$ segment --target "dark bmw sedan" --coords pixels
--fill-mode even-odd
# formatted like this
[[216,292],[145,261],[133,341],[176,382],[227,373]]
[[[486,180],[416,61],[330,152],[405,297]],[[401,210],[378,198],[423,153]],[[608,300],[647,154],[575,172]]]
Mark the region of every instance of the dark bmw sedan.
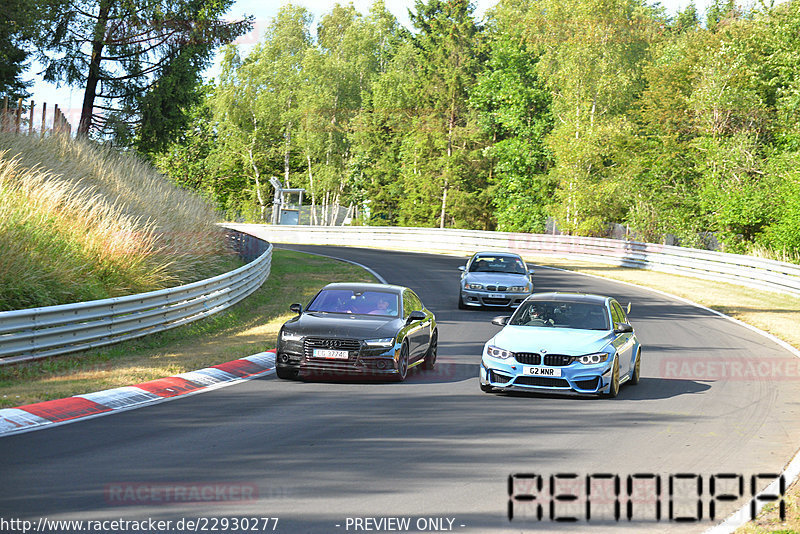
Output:
[[405,379],[410,368],[420,365],[425,369],[432,369],[436,362],[438,333],[434,314],[425,307],[418,296],[409,288],[394,285],[361,283],[333,283],[326,286],[314,297],[304,310],[300,304],[292,304],[291,309],[299,315],[284,323],[278,335],[276,371],[279,378],[293,379],[299,376],[354,375],[399,381]]

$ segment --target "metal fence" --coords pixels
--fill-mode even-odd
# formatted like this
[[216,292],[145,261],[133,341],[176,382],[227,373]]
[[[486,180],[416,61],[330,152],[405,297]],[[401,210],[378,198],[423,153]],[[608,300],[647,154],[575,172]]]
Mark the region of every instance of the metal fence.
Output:
[[659,271],[718,281],[723,281],[769,291],[800,295],[800,266],[788,263],[734,254],[631,241],[570,236],[445,229],[380,227],[317,227],[228,224],[224,226],[279,243],[287,243],[352,246],[437,253],[452,253],[464,255],[483,250],[512,251],[526,257],[555,257],[591,261],[600,263]]
[[259,288],[269,275],[271,267],[272,245],[249,235],[231,231],[227,235],[235,250],[250,263],[235,270],[212,278],[173,288],[128,296],[71,304],[0,312],[0,365],[29,361],[107,345],[184,325],[222,311],[243,299]]

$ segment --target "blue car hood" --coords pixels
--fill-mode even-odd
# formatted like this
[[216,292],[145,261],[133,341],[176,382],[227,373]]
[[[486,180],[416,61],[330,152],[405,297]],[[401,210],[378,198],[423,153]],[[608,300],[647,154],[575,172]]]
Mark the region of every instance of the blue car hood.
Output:
[[514,352],[532,352],[539,353],[545,351],[550,354],[582,355],[602,350],[614,337],[612,331],[588,330],[548,327],[512,326],[507,326],[486,343]]

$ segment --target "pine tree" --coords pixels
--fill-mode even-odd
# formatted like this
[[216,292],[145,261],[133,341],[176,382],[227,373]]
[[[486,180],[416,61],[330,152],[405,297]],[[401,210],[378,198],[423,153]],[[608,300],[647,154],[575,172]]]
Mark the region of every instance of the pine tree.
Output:
[[48,3],[44,16],[51,24],[51,32],[39,39],[39,59],[45,67],[44,76],[46,81],[85,86],[81,115],[77,133],[87,137],[93,128],[108,128],[107,120],[111,115],[128,124],[136,122],[141,96],[154,88],[160,79],[165,76],[183,51],[189,49],[196,57],[207,58],[213,49],[234,39],[248,30],[252,21],[224,22],[219,19],[234,0],[142,0],[54,0]]

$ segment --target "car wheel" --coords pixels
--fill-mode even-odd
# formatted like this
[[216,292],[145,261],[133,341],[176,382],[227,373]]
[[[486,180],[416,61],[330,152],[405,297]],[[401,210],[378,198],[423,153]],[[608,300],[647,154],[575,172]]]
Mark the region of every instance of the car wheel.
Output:
[[408,371],[409,353],[408,345],[404,342],[402,346],[399,358],[397,365],[398,373],[395,377],[396,382],[401,382],[405,380]]
[[619,381],[619,369],[618,360],[615,358],[611,374],[611,379],[609,389],[604,395],[605,397],[610,398],[614,398],[618,396],[620,386]]
[[298,370],[289,368],[277,367],[276,365],[276,374],[278,378],[292,380],[297,378],[298,374]]
[[438,346],[438,331],[434,330],[431,339],[427,352],[426,352],[422,366],[426,370],[432,370],[434,367],[436,362]]
[[458,308],[461,309],[467,309],[467,305],[464,303],[463,299],[463,295],[459,294]]
[[638,352],[637,350],[636,360],[633,371],[629,380],[630,384],[635,385],[639,383],[640,379],[641,350],[640,348]]

